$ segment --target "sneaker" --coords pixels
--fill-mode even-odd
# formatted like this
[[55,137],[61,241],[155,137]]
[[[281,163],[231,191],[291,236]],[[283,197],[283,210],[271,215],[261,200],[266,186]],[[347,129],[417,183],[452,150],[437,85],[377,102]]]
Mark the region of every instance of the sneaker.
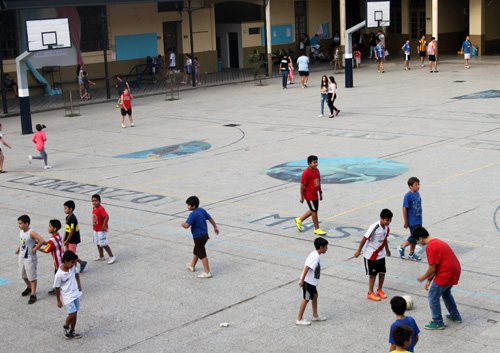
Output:
[[421,65],[422,68],[426,67],[424,66],[426,65]]
[[301,319],[296,321],[296,325],[301,326],[307,326],[311,325],[311,322],[304,319]]
[[381,298],[377,296],[374,292],[372,292],[367,294],[367,298],[375,301],[381,301]]
[[132,122],[130,125],[130,127],[134,127],[135,126]]
[[406,68],[405,67],[405,71],[408,71],[410,69]]
[[401,244],[398,248],[399,254],[400,257],[403,258],[404,258],[405,249],[404,249]]
[[376,294],[381,298],[384,299],[388,298],[387,297],[387,295],[381,290],[377,290]]
[[44,168],[45,170],[50,169],[53,167],[49,165],[48,165],[44,166]]
[[70,340],[72,337],[70,328],[63,325],[63,332],[66,339]]
[[385,73],[385,70],[382,70],[382,73]]
[[331,114],[330,113],[329,118],[334,118],[334,116],[335,115]]
[[122,124],[121,126],[122,128],[126,128],[126,126]]
[[305,88],[304,84],[303,86],[302,84],[302,88]]
[[407,70],[411,70],[410,66],[409,68],[408,66]]
[[22,293],[21,295],[23,296],[27,296],[31,294],[31,288],[27,287]]
[[54,287],[52,290],[48,291],[48,294],[51,295],[55,295],[56,294],[55,289]]
[[434,73],[438,73],[439,71],[438,70],[434,70]]
[[83,272],[87,264],[87,261],[83,261],[83,262],[80,267],[80,273],[84,273]]
[[319,117],[317,118],[322,118],[323,116],[323,114],[321,114],[317,116]]
[[72,331],[71,329],[70,334],[72,337],[70,338],[80,339],[81,337],[82,336],[78,333],[76,333],[73,329]]
[[379,73],[382,71],[378,70],[378,74]]
[[37,299],[36,295],[30,295],[30,300],[29,298],[28,304],[32,304],[36,302],[37,300]]
[[432,69],[430,72],[431,73],[433,73]]
[[302,231],[302,223],[300,219],[301,218],[297,218],[295,219],[297,226],[298,230],[301,231]]
[[113,264],[116,260],[116,256],[112,256],[114,257],[111,257],[107,263],[108,264]]
[[415,261],[419,261],[423,259],[421,258],[417,255],[414,253],[413,253],[408,255],[408,259]]
[[461,317],[457,318],[454,317],[450,315],[446,315],[446,318],[456,323],[462,323],[462,319]]
[[444,323],[439,323],[441,324],[436,323],[433,321],[431,321],[427,326],[426,324],[424,328],[428,330],[444,330],[445,328],[445,327]]
[[335,117],[336,115],[337,117],[340,112],[340,110],[337,110],[335,113]]
[[206,273],[207,272],[204,272],[196,277],[201,278],[203,279],[206,278],[211,278],[212,276],[210,272]]
[[186,264],[187,269],[192,272],[195,272],[195,268],[193,267],[188,263],[189,264]]
[[103,257],[97,257],[93,258],[93,261],[104,261],[105,259],[104,255]]
[[320,228],[317,229],[313,232],[318,235],[326,235],[327,233],[325,232]]
[[33,163],[32,162],[32,156],[30,155],[29,154],[28,159],[29,164]]
[[304,87],[307,88],[307,84],[304,84]]
[[323,316],[319,315],[317,316],[312,317],[312,321],[311,319],[312,322],[325,321],[327,320],[327,318]]

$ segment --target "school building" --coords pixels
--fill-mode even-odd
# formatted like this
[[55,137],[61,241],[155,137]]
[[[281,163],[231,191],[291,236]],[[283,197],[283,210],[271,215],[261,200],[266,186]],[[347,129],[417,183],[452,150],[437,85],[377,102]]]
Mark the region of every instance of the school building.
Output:
[[[79,60],[83,62],[92,80],[105,77],[103,48],[107,47],[106,54],[111,81],[117,73],[128,75],[136,65],[145,64],[146,57],[166,56],[169,47],[176,53],[177,68],[183,70],[184,53],[190,53],[192,42],[194,54],[201,64],[200,72],[212,72],[226,68],[247,68],[253,66],[248,57],[252,53],[265,53],[266,28],[270,29],[272,52],[282,49],[298,53],[300,42],[306,34],[312,37],[318,32],[321,36],[321,45],[331,49],[333,35],[338,31],[343,45],[345,30],[365,20],[366,0],[217,0],[166,1],[132,0],[0,0],[0,39],[4,73],[16,74],[15,58],[26,49],[26,20],[62,17],[69,17],[73,48],[39,52],[29,60],[49,82],[67,82],[76,80],[76,66]],[[479,55],[500,53],[500,0],[391,0],[390,26],[385,29],[387,50],[398,54],[407,37],[411,39],[413,52],[421,35],[437,37],[439,52],[458,52],[466,35],[470,34],[471,42],[479,47]],[[376,29],[361,29],[367,53],[368,34]],[[37,82],[30,74],[30,84]]]

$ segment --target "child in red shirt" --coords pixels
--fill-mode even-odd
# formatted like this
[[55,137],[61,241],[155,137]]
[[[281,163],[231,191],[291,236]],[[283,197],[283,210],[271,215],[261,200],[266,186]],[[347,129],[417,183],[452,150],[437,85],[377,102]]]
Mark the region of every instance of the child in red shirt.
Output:
[[36,148],[38,152],[39,150],[40,156],[34,156],[30,155],[28,156],[28,160],[30,164],[32,163],[32,159],[37,159],[44,160],[44,165],[45,163],[44,169],[49,169],[53,167],[49,165],[48,166],[47,158],[47,154],[45,151],[44,147],[45,142],[47,139],[46,135],[42,130],[47,127],[45,125],[37,124],[36,127],[37,131],[31,140],[36,144]]
[[302,222],[309,217],[312,216],[315,229],[314,234],[323,235],[327,234],[319,227],[318,217],[317,214],[319,206],[318,197],[319,192],[319,200],[323,200],[322,194],[319,169],[317,169],[318,163],[318,157],[313,155],[312,155],[307,158],[308,168],[303,173],[301,181],[300,193],[301,193],[300,203],[303,203],[305,199],[310,209],[301,217],[295,219],[299,231],[302,231]]
[[112,264],[116,261],[116,257],[113,254],[107,242],[107,235],[109,216],[101,204],[101,200],[100,195],[95,194],[92,196],[93,212],[92,211],[93,216],[94,243],[97,247],[99,255],[98,257],[94,258],[94,261],[101,261],[105,260],[103,249],[108,253],[109,257],[108,264]]
[[124,122],[125,116],[126,115],[128,114],[131,128],[135,126],[134,125],[132,115],[132,109],[131,102],[133,99],[133,97],[129,92],[128,88],[126,88],[121,96],[119,102],[120,107],[121,105],[121,111],[122,119],[121,117],[122,128],[125,128]]
[[[54,219],[49,221],[48,232],[53,236],[48,240],[46,245],[42,252],[47,253],[51,253],[54,261],[55,271],[54,273],[56,273],[63,262],[62,257],[63,257],[64,249],[62,239],[58,232],[61,228],[61,221]],[[53,289],[48,292],[48,294],[55,295],[55,288],[51,288]]]

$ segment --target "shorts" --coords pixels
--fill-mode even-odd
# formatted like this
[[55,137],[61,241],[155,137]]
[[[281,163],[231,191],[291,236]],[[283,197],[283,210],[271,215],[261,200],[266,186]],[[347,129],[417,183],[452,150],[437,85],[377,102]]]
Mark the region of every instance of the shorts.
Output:
[[67,311],[68,314],[71,314],[76,312],[79,311],[80,307],[80,297],[65,305],[65,307]]
[[417,243],[417,241],[412,236],[414,231],[417,227],[421,227],[422,225],[421,224],[417,225],[410,226],[409,225],[410,235],[407,240],[410,244],[416,245]]
[[435,55],[429,55],[429,61],[431,62],[435,62],[436,60],[436,59]]
[[303,290],[303,299],[307,300],[311,300],[314,299],[315,295],[317,295],[317,290],[316,286],[310,284],[304,281],[304,284],[302,288]]
[[405,61],[410,61],[410,54],[405,54]]
[[384,274],[386,273],[385,258],[386,257],[376,260],[371,260],[364,258],[366,274],[370,276],[375,276],[380,273]]
[[299,75],[302,76],[307,76],[305,77],[309,76],[309,71],[300,71],[299,69]]
[[202,236],[197,238],[193,238],[194,242],[194,246],[193,253],[195,255],[201,260],[207,257],[206,252],[205,245],[207,242],[209,238],[208,234],[206,234]]
[[174,66],[170,66],[169,69],[171,71],[175,70],[176,67]]
[[361,58],[355,58],[355,60],[356,64],[360,64],[361,62]]
[[94,241],[93,239],[94,244],[101,247],[105,247],[108,245],[107,242],[107,231],[102,231],[100,232],[94,231]]
[[83,80],[82,79],[78,79],[78,84],[81,84],[79,85],[83,84]]
[[29,257],[25,258],[19,258],[18,262],[19,264],[19,268],[20,274],[22,279],[27,279],[31,282],[36,281],[37,279],[37,264],[38,262],[37,257]]
[[426,56],[426,52],[424,51],[420,51],[419,53],[421,57],[425,57]]
[[464,59],[470,59],[471,55],[470,53],[464,53]]
[[132,108],[128,109],[121,108],[121,115],[123,116],[127,115],[131,116],[132,114]]
[[77,244],[69,243],[65,246],[64,247],[64,251],[68,251],[69,250],[75,253],[76,255],[77,251]]
[[385,60],[385,58],[383,57],[379,58],[378,56],[377,58],[377,62],[379,63],[383,63]]
[[316,213],[317,211],[318,213],[319,206],[319,202],[316,198],[316,200],[306,200],[308,206],[311,211]]

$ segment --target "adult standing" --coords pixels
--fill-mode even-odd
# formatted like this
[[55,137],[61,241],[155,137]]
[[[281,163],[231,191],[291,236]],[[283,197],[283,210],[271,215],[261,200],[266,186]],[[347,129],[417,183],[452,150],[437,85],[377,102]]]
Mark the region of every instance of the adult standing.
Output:
[[413,236],[419,245],[426,246],[426,252],[428,260],[428,268],[425,274],[416,279],[422,283],[426,279],[425,289],[429,291],[428,298],[432,316],[432,321],[424,328],[430,330],[443,330],[445,326],[441,312],[440,298],[442,297],[446,307],[450,314],[445,316],[450,320],[457,323],[462,323],[462,318],[458,310],[453,296],[451,292],[453,285],[458,284],[461,272],[461,267],[459,262],[453,251],[449,245],[441,240],[430,237],[428,231],[422,227],[417,227],[414,231]]
[[83,77],[84,77],[82,65],[80,64],[78,64],[76,72],[77,72],[77,76],[79,87],[80,98],[83,99],[82,90],[83,92]]
[[282,76],[282,87],[283,89],[287,89],[287,84],[290,67],[291,64],[289,59],[287,55],[285,55],[281,58],[280,65],[280,69]]
[[370,38],[369,42],[370,46],[370,51],[369,58],[372,59],[372,58],[376,59],[375,48],[377,44],[376,39],[374,32],[371,32],[370,34]]
[[319,51],[320,45],[319,46],[320,39],[318,34],[316,34],[310,41],[311,50],[313,55],[313,58],[312,58],[315,62]]
[[308,58],[309,56],[310,58],[311,44],[310,40],[309,38],[307,34],[306,34],[303,41],[305,52]]
[[421,66],[423,68],[425,67],[424,62],[427,50],[427,44],[425,35],[422,35],[422,36],[418,43],[418,51],[420,56]]
[[309,62],[309,58],[303,51],[300,56],[297,60],[299,74],[301,78],[302,89],[307,87],[307,83],[309,76],[309,66],[308,68]]

